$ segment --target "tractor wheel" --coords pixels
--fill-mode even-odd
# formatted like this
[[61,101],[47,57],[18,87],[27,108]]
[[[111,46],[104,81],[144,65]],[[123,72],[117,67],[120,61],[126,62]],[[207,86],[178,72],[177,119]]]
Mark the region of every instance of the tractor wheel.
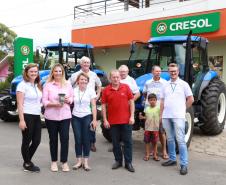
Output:
[[216,78],[211,81],[208,86],[203,92],[201,97],[201,101],[202,111],[201,120],[203,121],[204,125],[200,126],[200,128],[203,132],[204,134],[211,135],[216,135],[222,132],[224,128],[226,115],[226,90],[225,86],[223,82]]
[[110,129],[106,129],[103,124],[103,121],[101,124],[102,133],[104,137],[107,141],[112,142],[111,133],[110,134]]
[[185,120],[186,118],[185,127],[185,140],[187,147],[189,147],[192,137],[193,133],[194,123],[194,112],[192,107],[190,107],[190,108],[186,110]]
[[4,121],[9,122],[18,121],[18,113],[16,111],[16,106],[13,106],[12,101],[12,100],[11,96],[7,95],[6,95],[0,98],[1,111],[0,112],[0,118]]
[[19,119],[18,115],[14,115],[14,111],[8,111],[6,110],[2,113],[1,118],[2,120],[6,122],[14,122],[19,120]]

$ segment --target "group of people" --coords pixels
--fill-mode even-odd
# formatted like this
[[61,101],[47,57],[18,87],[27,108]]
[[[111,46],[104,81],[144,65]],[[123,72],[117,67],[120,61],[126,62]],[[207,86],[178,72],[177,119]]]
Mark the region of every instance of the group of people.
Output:
[[[40,117],[41,111],[41,107],[43,104],[45,121],[49,136],[50,153],[52,162],[50,167],[51,171],[56,172],[58,171],[58,135],[60,139],[60,159],[62,171],[66,172],[70,171],[68,163],[69,134],[70,124],[72,125],[75,141],[75,150],[77,161],[73,168],[75,170],[82,167],[87,171],[91,170],[88,163],[88,159],[90,154],[90,150],[96,151],[95,142],[96,142],[95,129],[97,125],[97,120],[96,101],[100,95],[101,89],[101,81],[94,72],[90,71],[90,59],[87,57],[82,57],[81,62],[81,70],[73,74],[70,80],[65,80],[65,72],[63,66],[60,64],[55,64],[51,69],[50,74],[44,86],[40,86],[40,80],[38,68],[38,65],[32,63],[27,65],[23,74],[23,81],[17,86],[17,101],[19,116],[19,126],[22,131],[22,142],[21,151],[24,162],[23,165],[25,171],[39,172],[40,168],[32,163],[32,158],[41,140],[41,122]],[[95,87],[97,87],[97,91],[95,91]]]
[[[62,171],[66,172],[70,170],[67,160],[68,156],[69,134],[70,122],[73,129],[75,143],[76,163],[72,168],[76,170],[82,167],[87,171],[91,170],[88,161],[90,154],[90,150],[96,151],[95,142],[96,142],[95,131],[97,124],[97,118],[96,101],[101,97],[103,121],[104,127],[110,130],[115,161],[112,166],[112,169],[117,169],[123,165],[124,159],[125,168],[131,172],[135,172],[132,162],[132,126],[134,122],[135,107],[134,103],[140,96],[140,91],[134,79],[128,75],[129,70],[127,66],[123,65],[117,70],[112,70],[109,76],[110,84],[103,89],[100,80],[94,72],[90,71],[90,59],[85,56],[81,58],[81,68],[79,72],[74,73],[68,81],[65,78],[64,68],[61,64],[57,64],[52,67],[48,80],[43,87],[40,84],[40,79],[38,71],[38,66],[35,64],[28,64],[25,69],[23,75],[23,81],[17,86],[17,99],[19,115],[19,126],[22,131],[22,140],[21,151],[24,161],[23,166],[26,171],[40,172],[39,167],[32,163],[32,158],[41,140],[41,122],[40,117],[42,103],[45,109],[44,113],[45,121],[48,130],[51,159],[51,164],[50,169],[54,172],[58,171],[58,134],[60,137],[60,161],[62,164]],[[144,160],[149,161],[152,152],[154,160],[159,161],[157,149],[158,137],[162,145],[162,159],[169,159],[161,164],[164,166],[173,166],[177,164],[176,160],[175,137],[178,144],[180,156],[180,174],[184,175],[187,174],[188,160],[187,147],[185,141],[185,112],[193,103],[193,96],[189,85],[178,77],[179,74],[178,65],[171,63],[168,68],[170,76],[170,80],[166,81],[160,77],[161,69],[159,66],[153,66],[152,70],[153,78],[147,81],[143,90],[143,94],[146,100],[144,114],[139,113],[139,119],[145,120],[144,143],[145,141],[145,153]],[[166,141],[167,139],[168,153],[166,147]],[[150,142],[153,146],[151,151]]]

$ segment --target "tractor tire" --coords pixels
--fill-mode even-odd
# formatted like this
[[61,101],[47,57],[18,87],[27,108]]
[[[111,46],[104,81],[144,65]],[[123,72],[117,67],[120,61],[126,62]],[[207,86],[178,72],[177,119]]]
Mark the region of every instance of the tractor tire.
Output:
[[216,135],[222,132],[224,128],[226,115],[226,89],[224,84],[220,79],[216,78],[210,82],[208,86],[203,92],[201,96],[201,100],[202,112],[200,119],[204,124],[200,126],[200,128],[204,134],[211,135]]
[[103,124],[103,122],[101,122],[101,125],[102,133],[104,137],[108,142],[112,142],[111,133],[110,134],[110,129],[106,129]]
[[11,122],[18,121],[18,114],[16,112],[16,106],[13,106],[12,104],[12,100],[11,96],[7,95],[6,95],[0,98],[1,111],[0,112],[0,117],[3,121],[7,122]]
[[192,107],[190,107],[190,108],[186,110],[185,120],[186,118],[185,127],[185,141],[188,148],[190,145],[191,139],[192,139],[194,124],[194,112]]

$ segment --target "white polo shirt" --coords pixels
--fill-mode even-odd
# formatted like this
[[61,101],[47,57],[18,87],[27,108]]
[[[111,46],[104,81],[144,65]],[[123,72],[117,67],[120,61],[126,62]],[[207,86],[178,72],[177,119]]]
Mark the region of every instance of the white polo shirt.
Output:
[[23,112],[27,114],[40,115],[41,113],[41,103],[42,93],[37,86],[37,84],[34,85],[29,82],[22,81],[18,84],[16,92],[22,92],[24,95]]
[[137,85],[135,80],[133,79],[135,78],[133,78],[128,75],[127,76],[125,79],[120,80],[121,83],[127,84],[130,88],[133,94],[135,94],[139,92],[139,89]]
[[[89,73],[85,73],[89,76],[89,80],[88,87],[89,87],[95,90],[95,86],[101,87],[102,85],[102,84],[99,78],[95,72],[91,71],[87,72]],[[76,86],[75,83],[79,74],[83,72],[82,70],[79,71],[73,74],[72,75],[70,78],[71,85],[74,87]]]
[[186,98],[193,95],[190,87],[187,82],[184,81],[179,78],[174,82],[168,81],[167,82],[164,86],[162,92],[160,96],[161,99],[164,99],[164,106],[162,118],[185,118],[186,110]]
[[148,99],[148,95],[152,93],[156,94],[157,98],[157,103],[160,104],[159,101],[160,103],[160,95],[163,88],[163,86],[168,82],[165,79],[161,78],[157,81],[156,82],[153,78],[147,81],[146,82],[143,89],[143,93],[146,93],[147,95],[147,97],[145,103],[145,108],[148,104],[149,106]]

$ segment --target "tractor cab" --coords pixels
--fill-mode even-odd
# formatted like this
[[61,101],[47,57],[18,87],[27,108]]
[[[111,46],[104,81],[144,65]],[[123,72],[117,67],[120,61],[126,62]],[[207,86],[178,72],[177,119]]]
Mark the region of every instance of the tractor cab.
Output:
[[162,77],[169,81],[168,66],[171,63],[177,63],[179,70],[179,77],[184,80],[188,82],[193,89],[198,88],[196,83],[197,78],[203,78],[204,74],[208,72],[207,52],[206,48],[208,41],[200,37],[195,36],[191,36],[189,41],[187,36],[179,36],[169,37],[159,37],[151,38],[148,43],[136,42],[132,43],[131,48],[131,53],[128,65],[130,70],[130,75],[136,79],[139,86],[142,91],[145,81],[151,78],[151,74],[148,74],[151,72],[152,66],[157,65],[161,67],[162,71]]
[[59,63],[63,65],[65,69],[66,73],[66,78],[68,78],[75,72],[79,71],[80,69],[79,59],[85,56],[89,57],[91,60],[91,69],[92,71],[95,67],[94,59],[92,49],[93,51],[93,46],[89,44],[71,43],[61,43],[61,39],[59,43],[51,44],[45,46],[43,51],[41,52],[45,54],[45,56],[43,70],[47,70],[51,69],[54,64]]

